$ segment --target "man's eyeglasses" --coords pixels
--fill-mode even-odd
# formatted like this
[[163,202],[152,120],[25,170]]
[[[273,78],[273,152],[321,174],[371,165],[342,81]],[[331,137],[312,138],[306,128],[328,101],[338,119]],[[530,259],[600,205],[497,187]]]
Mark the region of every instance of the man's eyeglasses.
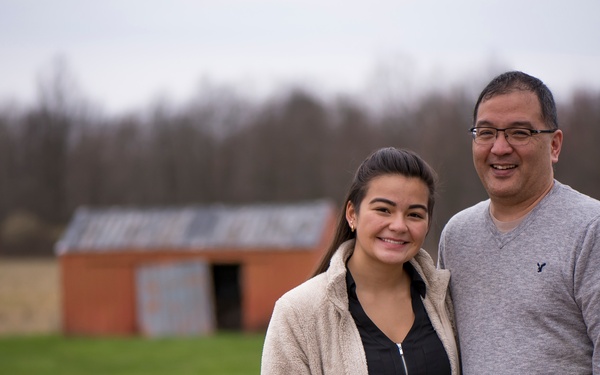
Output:
[[504,129],[491,127],[474,127],[469,130],[475,142],[480,145],[489,145],[494,143],[500,131],[503,131],[506,139],[509,144],[513,146],[523,146],[528,144],[533,135],[543,133],[553,133],[558,129],[544,130],[539,130],[524,128],[508,128]]

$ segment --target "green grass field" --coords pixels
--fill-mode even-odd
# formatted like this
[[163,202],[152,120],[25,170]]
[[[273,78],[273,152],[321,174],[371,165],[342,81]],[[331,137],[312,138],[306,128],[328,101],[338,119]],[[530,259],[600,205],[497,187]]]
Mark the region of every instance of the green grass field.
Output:
[[58,336],[30,336],[0,337],[0,374],[23,375],[42,374],[55,375],[108,375],[188,375],[227,375],[258,374],[260,370],[260,358],[265,334],[221,333],[211,337],[149,339],[139,338],[70,338]]

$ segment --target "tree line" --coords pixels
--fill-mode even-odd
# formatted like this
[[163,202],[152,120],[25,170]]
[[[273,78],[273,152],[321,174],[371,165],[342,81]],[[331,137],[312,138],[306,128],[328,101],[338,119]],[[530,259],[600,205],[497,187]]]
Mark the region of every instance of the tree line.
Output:
[[[102,207],[119,205],[140,207],[179,206],[194,204],[227,203],[285,202],[329,198],[340,204],[356,167],[374,149],[386,146],[404,147],[415,151],[425,158],[439,174],[439,191],[434,220],[426,246],[434,253],[442,226],[454,213],[486,197],[472,165],[470,136],[467,131],[472,122],[472,108],[480,87],[461,87],[429,92],[409,99],[382,101],[376,110],[357,97],[347,96],[324,98],[307,89],[294,88],[277,93],[259,102],[250,100],[227,88],[206,90],[184,105],[175,106],[159,101],[140,112],[113,116],[102,115],[85,104],[85,99],[71,92],[60,78],[40,89],[40,100],[24,109],[0,102],[0,255],[51,255],[54,242],[79,206]],[[569,100],[559,103],[559,123],[565,134],[563,148],[556,170],[557,179],[591,196],[600,198],[600,149],[596,146],[600,136],[600,91],[580,90],[573,93]]]

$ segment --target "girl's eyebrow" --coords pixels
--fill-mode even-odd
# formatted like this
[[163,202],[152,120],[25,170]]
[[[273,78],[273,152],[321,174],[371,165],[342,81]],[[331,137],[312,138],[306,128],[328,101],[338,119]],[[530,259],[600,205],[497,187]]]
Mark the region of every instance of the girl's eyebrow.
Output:
[[411,205],[410,204],[409,209],[421,209],[425,211],[427,211],[427,207],[425,205],[419,204],[413,204],[415,205]]
[[[372,199],[369,203],[371,204],[376,203],[383,203],[388,204],[394,207],[398,206],[397,205],[394,201],[388,200],[390,199],[376,197]],[[425,211],[427,211],[427,206],[420,204],[414,204],[409,206],[409,209],[421,209]]]
[[381,198],[375,197],[377,198],[373,198],[369,203],[371,204],[376,203],[383,203],[388,204],[395,207],[396,205],[396,203],[395,202],[385,198]]

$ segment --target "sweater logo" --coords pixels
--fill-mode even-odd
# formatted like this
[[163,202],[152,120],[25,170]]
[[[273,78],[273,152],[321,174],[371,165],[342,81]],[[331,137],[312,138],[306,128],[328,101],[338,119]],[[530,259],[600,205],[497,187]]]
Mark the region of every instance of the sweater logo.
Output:
[[542,263],[540,264],[539,262],[537,263],[538,271],[536,272],[541,273],[543,269],[546,265],[546,263]]

